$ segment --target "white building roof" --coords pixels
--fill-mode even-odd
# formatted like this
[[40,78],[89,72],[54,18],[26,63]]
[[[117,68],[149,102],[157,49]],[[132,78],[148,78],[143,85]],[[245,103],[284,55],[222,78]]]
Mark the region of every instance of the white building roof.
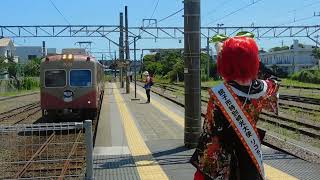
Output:
[[7,38],[3,38],[1,39],[0,40],[0,47],[6,47],[10,45],[11,39]]

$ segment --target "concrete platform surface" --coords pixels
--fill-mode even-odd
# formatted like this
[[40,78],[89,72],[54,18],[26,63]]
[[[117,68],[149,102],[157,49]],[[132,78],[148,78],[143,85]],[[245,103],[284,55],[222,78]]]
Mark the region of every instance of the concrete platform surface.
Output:
[[[106,87],[98,126],[94,152],[94,173],[95,179],[153,179],[160,180],[164,179],[183,180],[192,180],[195,169],[188,161],[195,149],[188,149],[184,147],[183,133],[184,129],[184,109],[171,102],[151,93],[151,104],[144,103],[146,100],[144,89],[137,87],[137,94],[140,101],[132,100],[134,94],[133,85],[130,94],[125,94],[125,90],[119,88],[115,83],[109,83]],[[312,180],[320,179],[320,164],[312,164],[276,150],[263,146],[265,169],[268,180],[282,180],[301,179]]]

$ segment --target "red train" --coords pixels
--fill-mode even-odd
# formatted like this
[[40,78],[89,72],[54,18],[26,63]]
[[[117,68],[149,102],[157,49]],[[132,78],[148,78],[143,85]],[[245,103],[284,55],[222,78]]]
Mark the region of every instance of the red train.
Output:
[[55,55],[44,58],[40,66],[41,99],[41,105],[43,117],[55,120],[61,119],[61,117],[67,118],[69,115],[81,117],[81,119],[86,119],[88,118],[93,119],[96,115],[99,109],[104,91],[104,72],[103,67],[95,58],[88,55],[80,54],[63,54],[61,55]]

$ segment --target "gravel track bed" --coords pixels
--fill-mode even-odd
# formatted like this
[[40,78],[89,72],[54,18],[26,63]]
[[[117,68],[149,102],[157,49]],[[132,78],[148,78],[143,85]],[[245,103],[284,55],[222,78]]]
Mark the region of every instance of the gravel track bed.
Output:
[[40,103],[38,102],[34,102],[36,103],[31,103],[8,111],[0,114],[0,124],[2,125],[6,125],[25,124],[30,124],[35,122],[41,119],[42,114],[41,113]]
[[38,94],[35,94],[19,97],[6,100],[0,101],[0,113],[3,113],[13,109],[27,105],[32,103],[39,102],[40,100],[40,93],[36,93]]
[[[85,169],[85,158],[86,152],[84,142],[84,135],[82,134],[77,142],[78,142],[73,154],[70,153],[73,147],[76,138],[79,131],[71,130],[63,130],[59,131],[56,131],[52,141],[44,149],[34,160],[28,168],[22,177],[34,179],[36,177],[40,177],[44,178],[49,177],[54,177],[50,179],[57,179],[60,174],[69,155],[70,161],[65,173],[65,179],[79,179],[80,177],[84,177]],[[28,132],[0,133],[0,143],[0,151],[0,179],[11,177],[17,174],[41,146],[46,142],[53,131],[47,131],[45,132]],[[39,94],[35,95],[26,96],[5,100],[5,102],[9,106],[3,106],[4,102],[0,108],[0,125],[29,124],[46,123],[42,116],[39,99],[40,99]],[[96,131],[98,115],[93,121],[92,127],[94,135]],[[83,121],[80,119],[68,119],[68,121]],[[1,164],[5,162],[15,162],[2,164]]]

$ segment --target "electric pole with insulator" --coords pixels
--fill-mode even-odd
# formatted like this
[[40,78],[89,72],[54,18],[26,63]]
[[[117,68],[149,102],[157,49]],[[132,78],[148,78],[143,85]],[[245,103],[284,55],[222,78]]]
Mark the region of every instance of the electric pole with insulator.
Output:
[[[121,63],[123,62],[124,60],[124,53],[123,38],[123,13],[120,13],[120,30],[119,45],[119,59]],[[121,88],[124,88],[123,75],[123,68],[122,64],[120,66],[120,84]]]
[[[126,5],[125,8],[125,46],[126,52],[125,50],[126,58],[126,62],[131,62],[129,61],[130,59],[129,45],[128,38],[128,9]],[[130,66],[131,65],[127,64],[126,69],[126,93],[130,93],[130,85],[129,76],[130,70]]]
[[200,78],[200,48],[201,44],[200,40],[200,0],[185,0],[184,3],[184,61],[185,65],[184,71],[185,99],[185,121],[184,142],[186,147],[191,148],[196,147],[201,130],[201,101]]

